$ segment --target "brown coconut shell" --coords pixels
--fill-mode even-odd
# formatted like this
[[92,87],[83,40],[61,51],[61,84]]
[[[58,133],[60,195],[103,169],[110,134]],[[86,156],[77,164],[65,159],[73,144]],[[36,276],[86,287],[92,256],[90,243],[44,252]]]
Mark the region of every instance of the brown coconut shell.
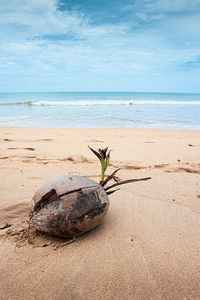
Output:
[[57,177],[45,183],[35,194],[31,202],[31,211],[30,218],[33,225],[36,229],[54,236],[69,237],[78,235],[90,230],[99,224],[102,220],[107,212],[109,205],[109,199],[103,187],[93,180],[81,176],[73,175],[66,175]]

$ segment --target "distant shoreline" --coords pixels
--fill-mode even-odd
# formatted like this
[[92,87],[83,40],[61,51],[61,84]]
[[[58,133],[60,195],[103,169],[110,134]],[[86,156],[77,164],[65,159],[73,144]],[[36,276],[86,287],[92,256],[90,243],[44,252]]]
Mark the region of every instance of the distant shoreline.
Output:
[[75,127],[49,127],[29,126],[1,126],[0,124],[0,132],[5,129],[18,130],[32,130],[39,131],[37,130],[55,131],[57,132],[58,130],[65,131],[71,130],[76,132],[81,131],[98,131],[102,132],[102,130],[109,131],[127,131],[146,132],[161,133],[168,134],[166,133],[174,134],[183,132],[184,133],[199,133],[200,131],[200,130],[186,129],[169,129],[149,128],[132,128],[112,127],[102,127],[104,128],[98,127],[79,127],[81,128]]

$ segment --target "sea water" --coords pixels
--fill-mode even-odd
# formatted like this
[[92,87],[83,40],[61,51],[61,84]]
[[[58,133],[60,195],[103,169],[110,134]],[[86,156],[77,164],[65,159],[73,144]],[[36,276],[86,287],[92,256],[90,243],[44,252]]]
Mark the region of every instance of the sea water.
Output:
[[103,128],[107,127],[130,128],[146,128],[169,129],[185,129],[200,130],[200,94],[188,93],[145,93],[123,92],[53,92],[49,93],[46,92],[42,93],[0,93],[0,126],[21,126],[75,128]]

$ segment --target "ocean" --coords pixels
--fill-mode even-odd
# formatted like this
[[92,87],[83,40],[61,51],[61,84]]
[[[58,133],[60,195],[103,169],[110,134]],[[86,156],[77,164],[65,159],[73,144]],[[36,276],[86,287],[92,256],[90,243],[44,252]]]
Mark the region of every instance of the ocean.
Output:
[[200,130],[200,94],[194,93],[146,93],[124,92],[48,92],[38,93],[0,93],[0,126],[46,127],[69,128],[104,128],[108,127],[129,128],[145,128],[168,129],[181,129]]

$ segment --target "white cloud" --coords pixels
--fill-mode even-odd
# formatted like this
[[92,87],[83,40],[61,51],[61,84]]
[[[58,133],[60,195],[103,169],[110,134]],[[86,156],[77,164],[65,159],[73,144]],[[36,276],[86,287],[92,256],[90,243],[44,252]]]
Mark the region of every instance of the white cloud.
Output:
[[43,35],[48,34],[58,34],[62,33],[71,32],[71,31],[75,33],[80,31],[80,27],[87,25],[87,19],[81,17],[75,12],[68,13],[65,11],[61,11],[57,9],[58,5],[58,1],[52,0],[31,0],[33,1],[25,0],[11,0],[8,4],[4,4],[0,11],[1,16],[0,20],[0,24],[6,28],[7,28],[5,34],[15,32],[21,36],[26,37],[30,37]]
[[[138,8],[140,7],[143,11],[150,12],[173,12],[188,11],[186,12],[193,10],[199,6],[200,4],[199,0],[135,0],[131,6],[133,8],[137,7]],[[130,9],[130,4],[129,7]]]
[[[178,11],[186,8],[190,4],[194,8],[198,1],[148,1],[136,1],[135,5],[129,6],[129,10],[134,7],[135,11],[127,21],[110,24],[93,25],[92,21],[78,10],[64,11],[58,10],[58,0],[11,0],[8,4],[5,0],[0,7],[0,31],[1,36],[0,49],[0,80],[4,86],[0,86],[0,90],[9,87],[14,89],[21,84],[21,88],[25,88],[22,83],[26,82],[27,88],[34,87],[42,88],[42,82],[46,89],[65,89],[65,83],[69,90],[78,82],[78,89],[89,84],[99,84],[107,82],[107,89],[115,87],[120,90],[120,83],[125,87],[132,88],[131,79],[140,86],[148,77],[151,83],[154,75],[170,79],[169,74],[177,74],[181,65],[188,61],[193,61],[199,54],[199,45],[195,45],[200,27],[199,16],[195,15],[178,17],[173,15],[166,18],[165,13],[173,9]],[[67,35],[69,39],[57,38]],[[57,88],[53,87],[55,81]]]

